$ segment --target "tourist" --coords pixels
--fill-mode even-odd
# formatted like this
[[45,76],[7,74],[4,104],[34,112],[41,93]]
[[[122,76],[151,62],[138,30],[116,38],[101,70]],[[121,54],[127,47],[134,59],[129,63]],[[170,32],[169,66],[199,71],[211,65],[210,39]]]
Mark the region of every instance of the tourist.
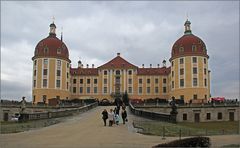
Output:
[[115,119],[114,117],[115,121],[115,124],[118,125],[119,125],[119,122],[120,118],[118,114],[116,114],[114,115]]
[[124,125],[127,120],[127,113],[125,109],[123,109],[121,114],[123,121],[123,123]]
[[110,109],[110,112],[108,113],[109,121],[109,126],[112,126],[113,124],[114,118],[114,114],[113,109]]
[[126,108],[126,106],[124,102],[122,105],[122,110],[125,110]]
[[102,118],[104,122],[104,126],[106,126],[106,121],[108,118],[108,113],[106,109],[104,109],[102,113]]

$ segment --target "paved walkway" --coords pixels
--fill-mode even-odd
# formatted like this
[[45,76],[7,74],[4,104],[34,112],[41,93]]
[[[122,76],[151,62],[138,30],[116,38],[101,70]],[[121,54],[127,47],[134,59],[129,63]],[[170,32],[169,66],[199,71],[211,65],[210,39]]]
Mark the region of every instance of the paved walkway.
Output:
[[[82,114],[73,117],[68,119],[64,122],[58,124],[43,128],[35,130],[28,131],[20,133],[8,134],[0,134],[0,144],[1,148],[44,148],[78,148],[76,147],[90,148],[149,148],[157,144],[169,141],[176,139],[177,138],[167,138],[166,140],[162,140],[161,137],[155,136],[149,136],[135,133],[133,128],[131,124],[131,114],[129,118],[129,122],[125,125],[121,124],[118,126],[114,125],[113,127],[104,127],[101,117],[101,112],[106,107],[97,107],[97,108]],[[213,146],[217,146],[236,143],[240,138],[240,136],[215,136],[210,138],[213,142]],[[111,107],[107,107],[108,110]]]

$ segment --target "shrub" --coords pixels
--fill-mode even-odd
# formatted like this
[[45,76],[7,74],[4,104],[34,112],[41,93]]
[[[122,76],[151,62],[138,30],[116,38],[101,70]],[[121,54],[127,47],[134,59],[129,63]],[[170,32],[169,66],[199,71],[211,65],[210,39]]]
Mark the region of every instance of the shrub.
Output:
[[210,141],[209,137],[193,137],[191,138],[186,138],[181,140],[177,140],[167,143],[160,144],[155,146],[153,146],[153,148],[164,147],[210,147],[211,143],[210,145]]

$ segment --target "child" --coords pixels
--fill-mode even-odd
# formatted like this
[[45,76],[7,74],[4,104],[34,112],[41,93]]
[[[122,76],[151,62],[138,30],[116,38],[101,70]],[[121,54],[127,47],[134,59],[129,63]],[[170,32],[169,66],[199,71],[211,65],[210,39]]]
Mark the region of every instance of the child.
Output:
[[115,114],[115,121],[116,125],[119,125],[119,121],[120,119],[118,114]]

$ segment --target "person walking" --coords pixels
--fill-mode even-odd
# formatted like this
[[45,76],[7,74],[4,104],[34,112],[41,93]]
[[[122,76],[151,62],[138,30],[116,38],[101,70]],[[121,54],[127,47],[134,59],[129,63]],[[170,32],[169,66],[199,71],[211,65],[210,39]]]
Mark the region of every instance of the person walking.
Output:
[[102,113],[102,118],[104,122],[104,126],[106,126],[106,121],[108,118],[108,113],[106,109],[104,109]]
[[113,115],[115,116],[115,124],[118,125],[119,125],[119,121],[120,119],[118,114]]
[[124,125],[127,120],[127,113],[125,109],[123,109],[121,115],[122,117],[123,123]]
[[114,118],[114,114],[113,109],[110,109],[110,112],[108,113],[109,121],[109,126],[112,126],[113,124]]

